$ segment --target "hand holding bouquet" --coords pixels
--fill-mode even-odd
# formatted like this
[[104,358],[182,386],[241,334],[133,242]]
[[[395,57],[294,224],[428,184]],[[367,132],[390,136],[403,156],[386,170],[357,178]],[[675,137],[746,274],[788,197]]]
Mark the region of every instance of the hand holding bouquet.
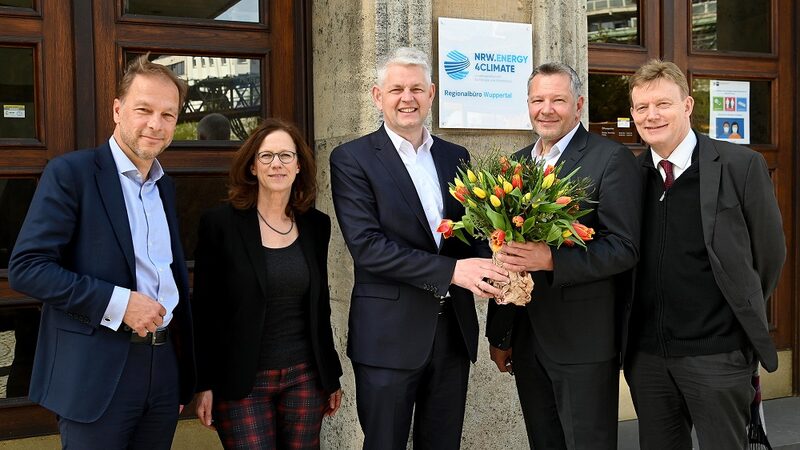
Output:
[[[463,241],[468,242],[464,233],[488,240],[494,254],[508,241],[525,242],[543,242],[556,247],[563,245],[586,247],[586,243],[593,238],[594,230],[579,223],[578,219],[592,210],[580,207],[588,201],[588,192],[592,182],[587,178],[572,179],[578,169],[565,176],[560,177],[561,164],[557,167],[549,166],[542,162],[516,161],[495,151],[475,159],[471,165],[464,164],[458,171],[458,175],[449,186],[449,191],[465,208],[465,213],[459,221],[444,219],[437,230],[447,238],[454,235]],[[534,283],[527,272],[522,274],[512,273],[510,283],[493,283],[505,293],[503,303],[523,305],[529,302]]]

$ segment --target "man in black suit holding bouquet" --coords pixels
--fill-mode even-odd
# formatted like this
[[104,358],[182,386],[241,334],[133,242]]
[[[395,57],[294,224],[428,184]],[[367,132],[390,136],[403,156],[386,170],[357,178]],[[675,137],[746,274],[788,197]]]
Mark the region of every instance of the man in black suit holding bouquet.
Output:
[[354,263],[354,283],[350,308],[347,353],[354,365],[358,417],[365,436],[363,449],[405,449],[413,416],[415,449],[455,450],[460,447],[470,363],[477,358],[478,324],[473,295],[489,298],[502,292],[487,281],[508,281],[504,271],[485,258],[474,258],[477,249],[456,239],[445,240],[437,229],[444,217],[461,217],[464,207],[448,193],[448,182],[456,176],[457,166],[470,158],[465,148],[432,136],[424,126],[435,92],[426,55],[417,49],[401,48],[384,58],[377,71],[377,85],[372,88],[372,99],[383,114],[384,123],[377,131],[335,148],[331,155],[331,185],[336,216]]
[[549,63],[536,67],[528,81],[528,105],[531,122],[540,139],[514,154],[515,159],[543,160],[554,166],[563,163],[560,174],[565,175],[579,167],[576,177],[589,177],[593,182],[589,198],[596,202],[582,206],[594,210],[581,218],[581,223],[594,229],[596,234],[585,250],[577,246],[550,247],[541,242],[508,243],[499,251],[498,258],[509,271],[529,271],[535,283],[531,302],[525,307],[489,305],[487,328],[491,357],[502,373],[513,369],[531,447],[539,449],[616,449],[619,371],[618,308],[631,293],[631,270],[637,262],[640,228],[641,180],[634,156],[625,146],[586,131],[580,122],[584,99],[581,95],[581,82],[574,70],[565,64]]

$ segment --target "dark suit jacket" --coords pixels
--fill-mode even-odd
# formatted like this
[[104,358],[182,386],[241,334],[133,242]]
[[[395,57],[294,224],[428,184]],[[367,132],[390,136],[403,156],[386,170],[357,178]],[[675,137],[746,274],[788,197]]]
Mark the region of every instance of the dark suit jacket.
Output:
[[[552,248],[554,271],[531,272],[535,283],[531,302],[525,307],[499,306],[490,301],[487,322],[487,336],[492,345],[502,348],[512,346],[513,321],[529,319],[536,337],[549,358],[562,364],[585,363],[606,361],[618,354],[620,337],[618,331],[619,313],[632,294],[632,269],[638,259],[641,213],[641,184],[639,170],[632,152],[623,145],[588,132],[581,125],[558,161],[565,163],[560,173],[566,175],[579,166],[577,177],[588,177],[593,180],[593,191],[589,199],[599,202],[583,205],[594,210],[578,220],[582,223],[595,229],[596,234],[585,250],[579,247]],[[531,158],[532,144],[514,154],[515,159]]]
[[[450,293],[453,307],[470,359],[476,360],[478,325],[472,292],[450,284],[457,259],[474,255],[473,248],[456,239],[442,240],[441,248],[437,247],[412,180],[385,130],[382,126],[375,132],[337,147],[331,155],[331,180],[334,205],[343,235],[354,261],[354,279],[349,321],[348,355],[354,362],[373,366],[400,369],[414,369],[422,366],[430,352],[438,319],[439,303],[437,297]],[[448,193],[448,183],[454,179],[459,162],[470,159],[466,149],[435,137],[431,150],[444,200],[444,217],[458,220],[463,214],[463,207]]]
[[[192,302],[196,329],[198,373],[198,392],[211,389],[218,399],[241,399],[251,392],[258,369],[261,340],[266,311],[266,298],[269,287],[266,280],[267,267],[255,208],[240,211],[228,204],[204,213],[200,221],[195,259],[194,286]],[[310,340],[315,360],[309,362],[317,368],[323,388],[330,394],[338,389],[342,370],[335,348],[331,329],[327,261],[331,227],[329,216],[313,209],[296,217],[300,244],[307,261],[310,275],[310,288],[306,298],[308,303]]]
[[[110,147],[107,143],[95,149],[76,151],[50,161],[43,173],[9,263],[9,279],[11,287],[43,302],[41,323],[30,389],[30,398],[67,419],[91,423],[104,413],[115,391],[126,361],[130,345],[130,333],[116,332],[100,325],[115,285],[136,290],[134,251],[124,198]],[[190,310],[188,303],[188,279],[175,210],[175,190],[172,180],[165,175],[157,183],[169,226],[173,259],[171,267],[179,292],[179,302],[169,327],[178,359],[181,403],[188,404],[194,391],[195,378]]]
[[[765,302],[777,286],[786,253],[781,217],[765,160],[760,154],[740,145],[714,140],[703,134],[695,132],[698,139],[701,217],[704,237],[709,260],[716,282],[748,337],[765,369],[771,372],[778,368],[777,352],[769,335],[766,315]],[[638,156],[643,178],[654,168],[650,150]]]

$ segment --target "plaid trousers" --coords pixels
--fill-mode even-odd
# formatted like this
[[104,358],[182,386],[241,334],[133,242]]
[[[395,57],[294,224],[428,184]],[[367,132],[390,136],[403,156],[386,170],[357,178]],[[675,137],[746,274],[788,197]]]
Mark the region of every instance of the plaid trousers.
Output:
[[321,424],[327,405],[328,397],[319,384],[316,372],[307,362],[283,369],[258,371],[251,393],[241,400],[214,400],[213,411],[216,429],[224,448],[229,449],[319,449]]

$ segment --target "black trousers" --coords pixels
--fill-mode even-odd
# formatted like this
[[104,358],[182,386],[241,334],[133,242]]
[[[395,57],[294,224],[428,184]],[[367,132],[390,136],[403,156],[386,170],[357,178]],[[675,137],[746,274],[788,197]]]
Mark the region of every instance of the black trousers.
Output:
[[750,405],[756,393],[750,381],[756,367],[756,359],[751,349],[709,355],[680,357],[663,357],[641,352],[633,352],[626,358],[625,373],[639,421],[639,437],[641,450],[667,449],[688,450],[692,448],[691,429],[695,426],[700,448],[704,450],[744,449],[747,441],[747,427],[750,417]]
[[162,346],[152,346],[145,344],[131,344],[127,360],[116,390],[106,411],[97,421],[90,423],[75,422],[59,416],[58,422],[63,450],[170,450],[173,439],[179,412],[179,391],[177,361],[171,340]]
[[619,371],[617,359],[588,364],[561,364],[552,360],[542,349],[528,320],[520,322],[513,345],[513,364],[516,382],[530,446],[538,450],[604,450],[617,450]]
[[434,342],[430,355],[422,367],[410,370],[385,368],[353,363],[356,383],[356,397],[358,417],[365,436],[363,448],[367,450],[406,450],[412,417],[414,422],[413,441],[415,450],[454,450],[460,448],[469,373],[469,359],[459,327],[451,311],[439,316]]

